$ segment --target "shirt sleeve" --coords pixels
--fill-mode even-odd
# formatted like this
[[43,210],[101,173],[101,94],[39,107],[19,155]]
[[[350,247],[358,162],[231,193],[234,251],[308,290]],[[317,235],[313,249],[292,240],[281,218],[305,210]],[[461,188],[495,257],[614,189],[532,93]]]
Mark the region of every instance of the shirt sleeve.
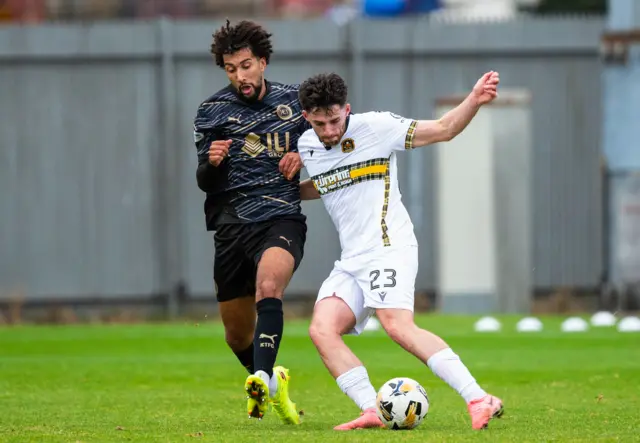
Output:
[[215,123],[211,117],[201,105],[198,109],[194,122],[193,132],[194,142],[197,152],[198,166],[208,162],[208,153],[210,144],[214,141],[218,139],[218,132],[216,129]]
[[403,151],[413,149],[413,140],[417,124],[416,120],[397,115],[390,112],[370,112],[367,116],[370,125],[373,130],[382,141],[384,146],[388,147],[390,155],[392,151]]
[[203,192],[212,192],[219,188],[220,184],[220,180],[223,175],[220,166],[216,167],[209,163],[208,158],[209,147],[212,142],[217,139],[218,133],[210,115],[208,115],[202,107],[200,107],[194,120],[193,132],[194,142],[197,152],[197,159],[198,165],[196,173],[196,178],[198,186]]

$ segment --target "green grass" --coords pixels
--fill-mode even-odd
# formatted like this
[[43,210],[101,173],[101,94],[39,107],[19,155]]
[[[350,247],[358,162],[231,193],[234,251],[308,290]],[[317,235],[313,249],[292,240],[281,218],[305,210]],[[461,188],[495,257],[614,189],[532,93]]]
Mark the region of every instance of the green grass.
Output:
[[516,318],[503,318],[505,329],[502,333],[478,334],[472,331],[473,317],[419,316],[417,323],[443,336],[459,354],[484,388],[505,400],[506,413],[503,419],[493,421],[487,432],[472,431],[463,400],[416,359],[406,354],[380,331],[346,340],[363,360],[376,387],[395,375],[418,379],[428,391],[432,406],[422,426],[412,431],[369,430],[338,434],[332,427],[356,416],[359,411],[339,389],[323,366],[308,337],[306,321],[287,322],[279,363],[290,368],[292,397],[305,412],[304,424],[292,428],[280,424],[272,413],[260,422],[247,420],[242,385],[246,375],[224,343],[222,329],[218,323],[193,324],[38,327],[26,326],[0,329],[0,441],[93,442],[146,442],[213,441],[217,442],[404,441],[462,442],[473,441],[640,441],[640,334],[621,334],[611,328],[570,335],[559,332],[560,319],[545,318],[545,332],[534,334],[513,333]]

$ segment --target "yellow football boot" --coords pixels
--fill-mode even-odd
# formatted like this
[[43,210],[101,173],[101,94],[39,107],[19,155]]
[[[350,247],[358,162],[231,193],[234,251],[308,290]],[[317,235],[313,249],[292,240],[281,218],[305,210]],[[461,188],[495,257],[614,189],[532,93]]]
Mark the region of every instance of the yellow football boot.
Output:
[[247,394],[247,409],[249,418],[255,418],[262,419],[268,408],[269,391],[269,387],[260,376],[254,375],[249,375],[245,382],[245,390]]
[[288,394],[290,376],[289,375],[289,370],[281,366],[278,366],[273,369],[274,374],[277,378],[277,389],[271,400],[272,407],[276,414],[284,424],[301,424],[300,415],[296,408],[296,404],[291,401]]

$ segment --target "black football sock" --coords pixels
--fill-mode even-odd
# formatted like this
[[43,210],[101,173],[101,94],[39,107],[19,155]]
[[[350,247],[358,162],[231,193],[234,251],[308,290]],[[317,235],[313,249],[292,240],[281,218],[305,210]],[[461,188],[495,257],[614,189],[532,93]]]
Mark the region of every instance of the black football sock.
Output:
[[273,367],[275,363],[283,330],[283,318],[282,301],[275,298],[266,298],[261,300],[256,304],[257,310],[257,323],[254,341],[254,368],[256,372],[262,370],[271,377],[273,374]]
[[234,351],[234,353],[242,365],[247,369],[250,374],[254,374],[254,345],[252,342],[249,347],[241,351]]

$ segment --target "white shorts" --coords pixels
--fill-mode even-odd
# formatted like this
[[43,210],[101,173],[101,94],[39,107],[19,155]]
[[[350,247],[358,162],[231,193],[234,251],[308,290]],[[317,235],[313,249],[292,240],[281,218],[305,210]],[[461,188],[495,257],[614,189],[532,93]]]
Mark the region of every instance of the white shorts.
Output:
[[349,334],[358,335],[362,332],[367,322],[377,309],[391,308],[398,309],[414,310],[415,291],[415,283],[418,267],[418,248],[414,246],[379,250],[349,258],[336,261],[333,270],[321,286],[316,303],[331,296],[336,296],[345,301],[355,315],[356,321],[355,327]]

